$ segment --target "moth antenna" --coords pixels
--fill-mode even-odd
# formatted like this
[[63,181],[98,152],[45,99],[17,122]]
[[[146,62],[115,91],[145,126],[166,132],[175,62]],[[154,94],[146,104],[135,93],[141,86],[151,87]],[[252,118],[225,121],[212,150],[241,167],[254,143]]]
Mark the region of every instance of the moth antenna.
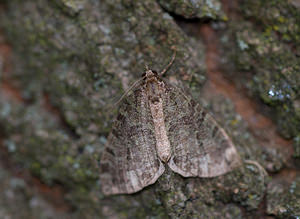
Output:
[[170,68],[174,61],[176,56],[176,49],[174,46],[173,49],[174,50],[172,58],[168,65],[161,71],[160,76],[161,76],[166,73],[166,71]]
[[136,87],[136,84],[137,86],[139,82],[140,83],[145,77],[145,76],[141,78],[134,82],[125,92],[120,98],[114,105],[115,106],[119,104],[122,100],[130,91]]

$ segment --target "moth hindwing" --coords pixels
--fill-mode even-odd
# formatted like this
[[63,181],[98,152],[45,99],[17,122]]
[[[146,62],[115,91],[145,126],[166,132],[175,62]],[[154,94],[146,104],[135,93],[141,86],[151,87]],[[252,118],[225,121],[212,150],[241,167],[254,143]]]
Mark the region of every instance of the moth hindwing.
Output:
[[218,126],[214,119],[202,109],[199,105],[172,86],[165,83],[155,71],[147,69],[140,85],[124,98],[120,106],[119,113],[114,123],[100,162],[100,177],[103,193],[107,195],[124,193],[128,194],[136,192],[153,183],[164,173],[166,163],[175,172],[185,177],[212,177],[224,174],[236,167],[241,163],[240,158],[231,140],[222,128]]

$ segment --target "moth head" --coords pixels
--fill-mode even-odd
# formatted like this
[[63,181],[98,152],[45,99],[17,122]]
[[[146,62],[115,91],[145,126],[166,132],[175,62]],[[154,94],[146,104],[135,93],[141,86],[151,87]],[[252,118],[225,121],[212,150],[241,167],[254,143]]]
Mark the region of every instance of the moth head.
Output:
[[153,77],[157,77],[158,75],[158,74],[155,70],[147,69],[142,75],[142,77],[149,78]]
[[150,82],[155,80],[159,77],[157,72],[154,70],[149,69],[145,71],[142,76],[145,81]]

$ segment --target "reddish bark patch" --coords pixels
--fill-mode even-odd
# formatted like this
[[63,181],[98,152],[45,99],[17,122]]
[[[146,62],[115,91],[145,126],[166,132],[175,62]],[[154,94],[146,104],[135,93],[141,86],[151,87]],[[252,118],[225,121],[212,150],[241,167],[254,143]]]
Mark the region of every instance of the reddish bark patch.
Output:
[[[3,133],[0,132],[0,165],[10,172],[14,176],[22,179],[26,182],[28,187],[34,191],[42,195],[42,197],[55,207],[58,211],[65,212],[69,212],[72,208],[64,199],[65,191],[61,186],[57,185],[51,187],[45,184],[39,179],[31,175],[29,171],[22,168],[11,160],[8,152],[3,144]],[[11,99],[20,103],[26,103],[26,101],[22,98],[21,91],[12,84],[14,84],[10,76],[11,71],[12,73],[11,58],[11,48],[9,44],[5,42],[2,32],[0,30],[0,58],[2,62],[2,68],[1,70],[3,74],[0,83],[0,92],[5,95],[9,99]],[[55,114],[55,110],[46,106],[45,105],[45,109]],[[45,98],[45,102],[47,102],[47,98]]]
[[70,212],[72,208],[71,207],[64,199],[65,192],[62,187],[58,185],[52,186],[51,187],[45,184],[38,178],[31,175],[29,171],[22,168],[17,164],[9,158],[9,155],[6,149],[3,144],[3,140],[0,136],[0,165],[10,172],[13,176],[22,179],[26,182],[28,188],[29,188],[34,191],[35,191],[39,194],[52,205],[57,211],[64,212]]
[[209,93],[215,95],[221,94],[230,99],[234,104],[236,110],[243,118],[248,123],[250,130],[259,142],[263,145],[272,147],[283,148],[290,155],[293,153],[292,142],[281,137],[276,130],[276,126],[271,119],[265,116],[260,112],[259,112],[257,103],[248,97],[243,92],[236,88],[235,84],[231,81],[224,77],[224,73],[219,68],[220,58],[218,46],[219,44],[218,37],[214,30],[208,25],[210,24],[201,25],[200,32],[206,46],[206,60],[208,81],[204,88],[204,92]]

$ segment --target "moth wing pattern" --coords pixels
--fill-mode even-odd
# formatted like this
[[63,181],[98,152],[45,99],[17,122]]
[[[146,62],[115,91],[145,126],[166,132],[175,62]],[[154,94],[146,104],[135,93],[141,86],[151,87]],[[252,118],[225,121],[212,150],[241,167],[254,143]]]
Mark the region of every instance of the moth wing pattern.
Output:
[[169,85],[166,90],[166,94],[164,97],[165,120],[169,139],[172,146],[172,155],[168,163],[169,167],[175,172],[185,177],[191,177],[195,176],[202,177],[212,177],[222,175],[240,165],[241,161],[239,156],[231,140],[225,132],[210,115],[205,112],[200,105],[189,99],[182,92],[178,92],[174,87]]
[[141,86],[126,97],[123,100],[120,106],[119,113],[114,123],[106,145],[102,154],[100,162],[100,178],[103,192],[105,195],[118,194],[127,194],[134,193],[155,182],[163,173],[165,169],[164,165],[158,158],[156,150],[156,140],[153,132],[154,128],[150,110],[147,105],[148,101],[143,86]]

